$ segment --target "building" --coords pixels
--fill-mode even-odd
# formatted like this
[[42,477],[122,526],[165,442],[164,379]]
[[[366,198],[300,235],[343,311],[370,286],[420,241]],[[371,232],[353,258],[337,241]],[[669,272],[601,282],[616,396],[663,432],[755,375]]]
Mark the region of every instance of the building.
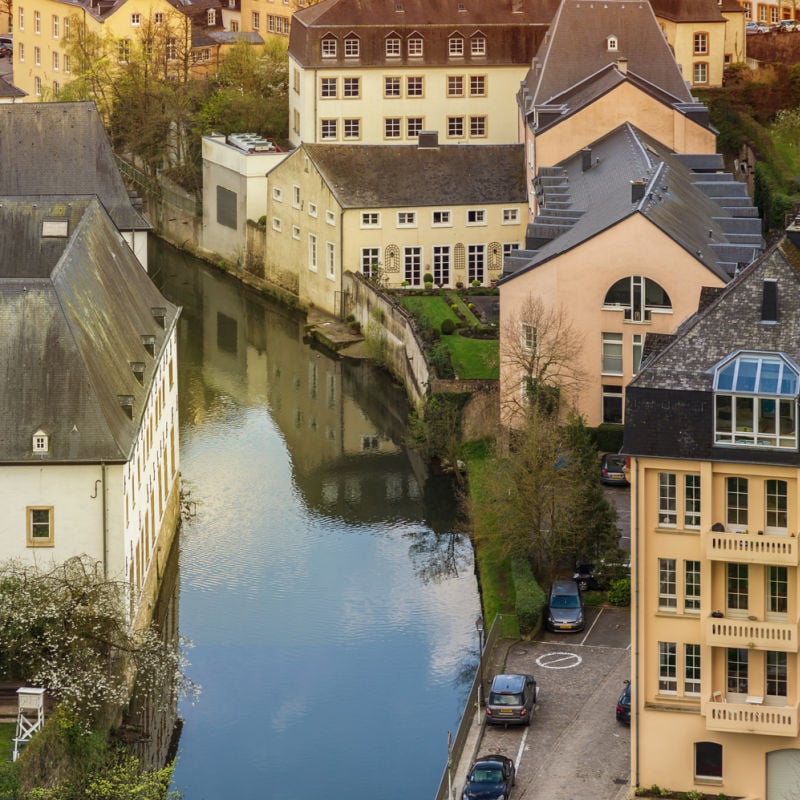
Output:
[[795,0],[739,0],[740,4],[744,11],[747,21],[755,21],[767,24],[775,24],[781,20],[792,19],[800,19],[800,10]]
[[795,797],[800,769],[800,722],[798,714],[800,632],[800,510],[797,405],[800,386],[800,251],[797,246],[800,229],[796,229],[723,289],[705,291],[698,311],[671,336],[646,341],[643,367],[627,389],[624,451],[630,455],[632,516],[633,680],[632,772],[634,785],[774,800]]
[[527,375],[520,367],[528,361],[516,346],[521,340],[530,349],[546,336],[526,314],[529,298],[539,298],[549,309],[562,310],[583,345],[575,363],[585,382],[574,403],[589,425],[623,422],[624,387],[638,370],[646,332],[670,333],[695,309],[702,286],[723,287],[743,265],[751,263],[762,251],[761,223],[744,186],[723,171],[721,156],[714,154],[679,154],[627,123],[557,164],[540,168],[535,181],[539,213],[526,232],[526,248],[507,255],[500,287],[500,368],[502,415],[508,425],[521,418],[527,403]]
[[521,145],[438,146],[435,134],[420,137],[420,146],[351,145],[302,145],[269,173],[266,218],[266,276],[306,302],[329,312],[346,316],[349,302],[342,288],[342,273],[347,270],[377,277],[388,287],[422,287],[427,272],[439,286],[488,285],[501,275],[503,255],[523,244],[526,219],[523,153]]
[[289,43],[290,89],[290,139],[291,143],[415,144],[420,131],[436,131],[445,143],[504,144],[518,142],[518,124],[512,99],[521,82],[558,6],[557,0],[503,0],[490,4],[449,3],[442,0],[379,0],[366,4],[356,0],[331,0],[300,10],[294,15]]
[[0,198],[0,319],[5,345],[0,354],[0,400],[3,410],[0,438],[0,502],[4,511],[0,525],[1,557],[46,565],[85,553],[102,565],[105,576],[129,582],[132,620],[145,621],[148,612],[139,600],[155,591],[179,516],[179,441],[177,389],[177,324],[179,309],[167,302],[153,285],[100,202],[93,196],[50,195]]

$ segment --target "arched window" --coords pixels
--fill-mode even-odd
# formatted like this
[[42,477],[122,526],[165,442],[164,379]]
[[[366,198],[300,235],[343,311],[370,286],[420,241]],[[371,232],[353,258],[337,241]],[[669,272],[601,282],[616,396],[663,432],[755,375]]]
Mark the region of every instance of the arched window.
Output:
[[666,291],[656,282],[643,276],[633,275],[619,280],[609,289],[604,300],[604,307],[608,310],[624,310],[625,320],[637,322],[645,322],[650,321],[652,312],[659,313],[670,313],[672,309],[671,301]]

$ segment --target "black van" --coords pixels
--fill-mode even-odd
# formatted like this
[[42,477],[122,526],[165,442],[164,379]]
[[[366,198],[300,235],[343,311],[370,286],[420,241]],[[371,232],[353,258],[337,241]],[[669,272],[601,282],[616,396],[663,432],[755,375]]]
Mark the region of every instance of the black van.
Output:
[[533,707],[536,702],[537,690],[536,682],[533,676],[528,674],[501,674],[494,677],[486,708],[486,719],[488,724],[500,724],[504,725],[515,724],[530,725]]

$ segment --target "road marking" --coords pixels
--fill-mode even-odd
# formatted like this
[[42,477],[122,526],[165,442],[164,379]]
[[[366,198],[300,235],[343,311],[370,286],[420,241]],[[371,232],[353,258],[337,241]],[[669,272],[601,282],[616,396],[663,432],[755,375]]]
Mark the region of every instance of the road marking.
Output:
[[576,654],[567,652],[556,651],[541,655],[536,659],[536,663],[541,667],[551,669],[565,669],[577,667],[582,663],[582,657]]
[[526,726],[523,734],[517,754],[515,762],[515,771],[517,770],[519,765],[521,761],[522,755],[527,737],[530,727]]
[[593,629],[601,617],[603,612],[603,608],[600,608],[599,612],[589,629],[586,632],[581,642],[583,644],[587,639],[590,635]]

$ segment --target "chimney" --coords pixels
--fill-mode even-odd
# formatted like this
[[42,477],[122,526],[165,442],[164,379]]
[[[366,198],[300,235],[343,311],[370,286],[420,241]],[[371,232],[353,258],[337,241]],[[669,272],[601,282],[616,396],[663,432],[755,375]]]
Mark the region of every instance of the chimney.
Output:
[[628,59],[622,55],[617,61],[617,67],[619,71],[623,74],[627,74],[628,68]]
[[631,203],[639,203],[644,198],[646,189],[646,182],[642,179],[631,181]]
[[762,311],[761,322],[777,322],[777,280],[773,279],[764,279],[762,289]]
[[590,147],[586,147],[581,150],[582,163],[581,163],[583,172],[587,171],[591,168],[592,164],[592,151]]

